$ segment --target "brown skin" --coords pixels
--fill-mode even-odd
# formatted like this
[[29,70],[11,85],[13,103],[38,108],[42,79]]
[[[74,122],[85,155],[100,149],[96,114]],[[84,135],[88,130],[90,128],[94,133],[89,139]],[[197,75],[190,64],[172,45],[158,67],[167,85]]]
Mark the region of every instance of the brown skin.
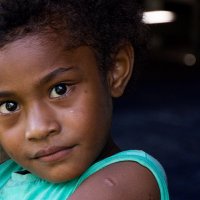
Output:
[[[61,182],[69,180],[80,175],[96,160],[104,158],[115,153],[119,150],[114,144],[111,139],[110,132],[112,113],[112,98],[121,96],[131,75],[133,63],[133,48],[128,44],[122,45],[116,55],[113,55],[114,60],[114,64],[111,69],[107,74],[106,81],[103,79],[98,67],[93,51],[88,47],[84,46],[71,50],[66,50],[61,40],[51,39],[44,36],[35,35],[37,36],[29,36],[13,42],[9,44],[0,51],[0,143],[4,149],[11,158],[31,172],[51,182]],[[134,193],[136,197],[146,191],[146,188],[142,186],[148,181],[147,192],[152,191],[153,195],[159,194],[158,188],[152,175],[148,170],[135,163],[124,162],[112,165],[90,177],[88,180],[83,183],[71,199],[97,199],[95,195],[100,194],[98,199],[107,199],[102,196],[109,192],[108,199],[117,199],[112,193],[117,189],[122,188],[122,196],[126,194],[126,190],[123,190],[123,183],[129,184],[141,182]],[[96,184],[106,192],[104,194],[95,190],[87,192],[88,198],[79,198],[83,195],[86,194],[81,188],[90,188]],[[117,187],[104,187],[107,186],[98,179],[107,178],[109,174],[110,179],[115,178]],[[124,176],[118,176],[123,172]]]
[[158,186],[156,181],[153,175],[148,170],[137,163],[133,162],[120,162],[111,165],[99,171],[90,177],[84,182],[79,187],[76,191],[69,199],[70,200],[123,200],[160,200],[160,196]]

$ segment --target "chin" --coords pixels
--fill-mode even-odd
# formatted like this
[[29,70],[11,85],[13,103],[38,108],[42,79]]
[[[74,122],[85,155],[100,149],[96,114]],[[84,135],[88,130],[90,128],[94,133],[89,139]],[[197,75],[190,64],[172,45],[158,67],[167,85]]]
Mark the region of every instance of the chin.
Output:
[[[46,176],[39,176],[43,179],[44,179],[49,182],[54,183],[61,183],[69,181],[79,176],[80,176],[81,173],[77,174],[79,173],[74,174],[70,174],[66,172],[62,171],[60,174],[59,172],[54,175],[49,175],[49,174]],[[67,176],[64,176],[64,174],[67,174]]]

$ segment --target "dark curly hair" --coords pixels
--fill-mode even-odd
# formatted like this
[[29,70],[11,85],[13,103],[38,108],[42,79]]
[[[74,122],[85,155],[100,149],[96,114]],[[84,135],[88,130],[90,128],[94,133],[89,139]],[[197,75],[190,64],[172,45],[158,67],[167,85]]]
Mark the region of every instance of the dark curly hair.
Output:
[[28,35],[42,33],[47,33],[50,31],[67,33],[70,38],[72,47],[77,47],[81,45],[86,45],[90,46],[95,50],[97,58],[101,67],[105,71],[109,70],[106,68],[112,63],[111,55],[116,52],[120,44],[124,42],[130,42],[133,46],[135,51],[136,61],[138,60],[138,56],[145,45],[144,34],[144,25],[142,22],[142,14],[140,6],[136,0],[0,0],[0,48],[11,42]]

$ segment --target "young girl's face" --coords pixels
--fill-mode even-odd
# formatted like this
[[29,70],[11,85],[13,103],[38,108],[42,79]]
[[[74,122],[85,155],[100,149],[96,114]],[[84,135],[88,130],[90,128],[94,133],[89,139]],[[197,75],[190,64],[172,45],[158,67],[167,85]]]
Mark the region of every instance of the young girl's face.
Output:
[[103,81],[99,71],[93,51],[88,47],[80,47],[73,50],[66,50],[63,43],[57,39],[50,39],[40,36],[29,36],[10,43],[4,48],[0,50],[0,143],[11,158],[28,170],[47,180],[54,182],[62,182],[73,178],[81,174],[97,157],[104,148],[108,138],[108,134],[110,129],[112,105],[109,89]]

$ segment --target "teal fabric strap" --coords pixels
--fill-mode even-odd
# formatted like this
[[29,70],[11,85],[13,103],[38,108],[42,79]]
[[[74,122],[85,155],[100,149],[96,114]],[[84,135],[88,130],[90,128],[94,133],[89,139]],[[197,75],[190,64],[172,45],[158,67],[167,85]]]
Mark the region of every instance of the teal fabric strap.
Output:
[[155,177],[160,188],[161,200],[169,200],[169,196],[167,187],[167,183],[165,173],[162,167],[159,162],[149,155],[142,151],[132,150],[124,151],[102,160],[94,164],[90,167],[79,177],[67,182],[58,184],[53,184],[41,179],[35,175],[31,174],[22,175],[15,172],[23,170],[21,167],[11,160],[9,160],[4,163],[0,165],[0,200],[7,200],[16,199],[31,200],[35,199],[40,200],[52,200],[50,199],[59,200],[65,200],[69,198],[76,190],[83,181],[96,172],[107,166],[117,162],[128,161],[138,162],[140,164],[150,170]]
[[5,184],[11,177],[11,175],[13,171],[20,171],[18,170],[22,169],[19,165],[15,165],[17,164],[11,160],[8,160],[4,162],[5,163],[0,164],[0,188],[2,188]]

